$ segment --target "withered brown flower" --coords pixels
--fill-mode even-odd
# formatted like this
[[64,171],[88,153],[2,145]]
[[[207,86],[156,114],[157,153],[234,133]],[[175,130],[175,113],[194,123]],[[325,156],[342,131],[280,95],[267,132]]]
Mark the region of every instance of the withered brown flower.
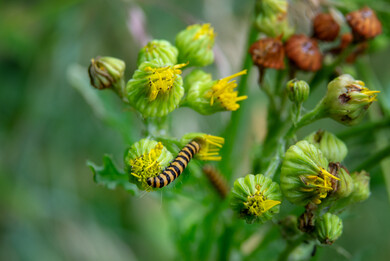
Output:
[[331,14],[325,13],[320,13],[314,18],[313,23],[313,33],[314,37],[320,40],[324,41],[328,41],[330,42],[335,40],[339,34],[340,30],[340,26],[336,21]]
[[302,34],[298,35],[294,35],[288,39],[285,45],[285,50],[287,56],[296,67],[301,70],[308,71],[315,71],[319,70],[322,66],[322,55],[319,48],[316,40],[308,37]]
[[285,65],[284,64],[285,51],[284,50],[283,44],[280,38],[267,38],[261,39],[253,43],[250,48],[249,51],[252,57],[254,64],[260,67],[278,69],[284,69]]
[[358,41],[362,41],[366,40],[371,39],[378,35],[382,32],[382,26],[374,11],[368,7],[365,7],[359,10],[354,11],[346,15],[346,19],[353,32],[354,40]]

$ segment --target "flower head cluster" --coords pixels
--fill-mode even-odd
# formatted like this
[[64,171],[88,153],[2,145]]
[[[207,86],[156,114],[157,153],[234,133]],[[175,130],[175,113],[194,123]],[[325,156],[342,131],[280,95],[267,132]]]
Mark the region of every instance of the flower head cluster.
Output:
[[129,148],[125,154],[125,168],[128,173],[130,178],[130,182],[137,184],[139,188],[144,190],[149,189],[149,185],[147,183],[147,179],[159,175],[164,168],[169,165],[169,163],[173,158],[172,154],[159,142],[149,139],[143,139],[138,142],[134,144]]
[[231,207],[238,212],[241,218],[243,218],[249,223],[258,222],[263,223],[271,219],[273,215],[279,212],[279,206],[281,202],[281,194],[279,186],[276,182],[274,182],[269,178],[261,174],[254,175],[249,174],[244,177],[237,179],[234,184],[234,188],[231,192]]
[[200,70],[194,70],[191,74],[186,77],[185,83],[185,87],[188,91],[188,93],[184,105],[186,105],[198,112],[205,115],[214,113],[220,111],[235,111],[240,107],[238,102],[246,99],[248,96],[239,96],[237,91],[234,90],[237,85],[236,81],[231,79],[241,75],[246,74],[246,69],[240,72],[219,80],[212,80],[211,75],[208,74]]
[[284,195],[288,200],[297,205],[302,205],[304,206],[311,202],[316,204],[320,204],[322,199],[326,198],[333,189],[334,180],[339,180],[339,178],[328,172],[328,160],[323,156],[322,152],[313,145],[306,141],[300,141],[289,148],[286,153],[283,161],[281,173],[281,188]]

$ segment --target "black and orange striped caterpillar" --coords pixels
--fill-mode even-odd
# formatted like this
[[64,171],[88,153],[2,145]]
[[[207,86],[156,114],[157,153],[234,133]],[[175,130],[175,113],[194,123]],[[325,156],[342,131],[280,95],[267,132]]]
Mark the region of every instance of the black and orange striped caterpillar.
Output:
[[148,178],[146,183],[153,188],[161,188],[168,185],[180,175],[184,170],[187,166],[189,162],[194,156],[196,154],[200,151],[200,144],[193,140],[186,145],[178,154],[178,155],[169,165],[169,166],[165,168],[163,172],[157,176]]

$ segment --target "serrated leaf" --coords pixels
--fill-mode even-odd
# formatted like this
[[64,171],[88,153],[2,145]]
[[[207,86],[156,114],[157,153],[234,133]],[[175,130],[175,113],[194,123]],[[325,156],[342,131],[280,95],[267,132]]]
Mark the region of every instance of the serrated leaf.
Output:
[[93,173],[93,178],[96,183],[104,186],[109,189],[115,189],[120,186],[133,195],[135,195],[138,191],[136,185],[129,182],[128,175],[124,173],[119,171],[113,163],[112,158],[108,155],[104,155],[103,160],[103,166],[98,166],[94,163],[90,161],[87,162],[87,164],[91,169]]

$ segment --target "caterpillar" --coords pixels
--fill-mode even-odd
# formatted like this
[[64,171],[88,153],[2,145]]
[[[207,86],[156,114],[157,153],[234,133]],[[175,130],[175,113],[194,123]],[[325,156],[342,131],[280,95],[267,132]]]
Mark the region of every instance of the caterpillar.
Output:
[[229,191],[229,189],[226,181],[222,175],[217,169],[210,165],[205,165],[202,170],[216,190],[222,199],[226,198],[227,195]]
[[157,188],[161,188],[166,186],[178,177],[184,170],[187,166],[189,162],[194,156],[194,155],[200,151],[200,144],[194,140],[190,142],[179,152],[177,157],[170,163],[168,167],[166,167],[162,173],[157,176],[148,178],[147,180],[147,184],[152,187]]

